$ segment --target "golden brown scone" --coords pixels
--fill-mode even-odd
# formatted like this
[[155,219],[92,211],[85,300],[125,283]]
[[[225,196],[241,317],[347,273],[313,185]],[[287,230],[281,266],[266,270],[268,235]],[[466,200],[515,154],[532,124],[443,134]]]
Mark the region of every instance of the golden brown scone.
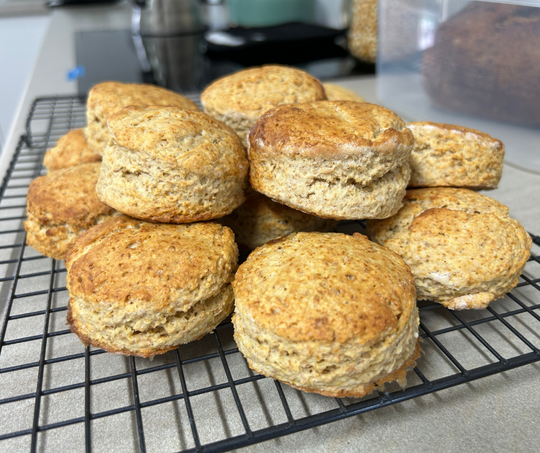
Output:
[[205,112],[228,125],[238,134],[244,146],[248,146],[246,136],[249,130],[264,113],[278,105],[285,104],[320,101],[326,99],[324,88],[319,81],[305,72],[294,68],[279,66],[265,66],[247,69],[222,78],[214,82],[205,89],[200,97]]
[[113,115],[109,121],[112,139],[104,154],[100,178],[96,190],[101,201],[123,213],[139,219],[170,223],[185,223],[222,217],[230,213],[245,200],[244,193],[248,168],[246,152],[235,133],[230,128],[202,112],[171,107],[142,107],[130,106]]
[[370,63],[375,63],[377,59],[378,10],[378,0],[353,0],[351,22],[349,30],[348,47],[351,54],[360,60]]
[[44,156],[43,163],[49,172],[78,165],[85,163],[101,161],[101,155],[93,150],[88,144],[83,129],[75,129],[70,131],[65,135],[59,139],[57,145],[53,148],[49,149]]
[[325,219],[309,215],[273,201],[267,197],[249,188],[246,192],[246,201],[229,215],[224,217],[219,221],[233,230],[237,244],[244,250],[252,250],[278,237],[301,231],[305,232],[316,231],[326,232],[334,230],[338,223],[334,220]]
[[195,103],[183,96],[170,90],[152,85],[142,84],[127,84],[119,82],[103,82],[93,87],[88,94],[87,107],[87,126],[84,131],[89,144],[96,152],[102,154],[110,139],[107,126],[108,121],[112,114],[127,106],[134,105],[143,107],[152,106],[169,106],[184,109],[199,110]]
[[68,308],[68,322],[72,331],[87,345],[91,345],[116,353],[149,357],[176,348],[181,344],[195,340],[212,331],[233,310],[233,296],[231,284],[237,265],[238,252],[232,231],[216,223],[198,223],[186,225],[152,224],[121,215],[93,228],[81,236],[66,258],[67,282],[70,298]]
[[472,188],[477,189],[491,189],[496,188],[501,177],[505,150],[503,143],[486,134],[473,129],[452,125],[427,122],[413,122],[406,125],[413,133],[415,140],[410,160],[411,176],[409,187],[438,187],[442,186]]
[[338,85],[327,83],[323,84],[325,91],[328,100],[332,101],[339,100],[346,100],[360,102],[366,102],[362,97],[358,95],[353,91],[349,89],[342,87]]
[[377,221],[368,221],[367,230],[371,239],[401,255],[410,267],[415,278],[418,298],[437,302],[451,309],[458,310],[470,308],[481,309],[515,287],[526,263],[532,243],[531,238],[519,223],[508,215],[508,208],[495,200],[470,190],[449,188],[427,188],[407,191],[403,207],[393,218]]
[[282,105],[266,113],[251,130],[249,136],[250,182],[254,189],[275,200],[291,207],[319,217],[339,219],[385,218],[395,214],[401,206],[410,174],[408,162],[413,142],[412,134],[403,121],[393,112],[378,105],[348,101],[323,101],[309,104]]
[[270,242],[252,252],[238,270],[233,285],[235,297],[234,336],[239,349],[246,358],[251,369],[302,390],[337,397],[362,397],[387,381],[397,380],[404,386],[407,366],[412,366],[419,354],[418,341],[418,314],[415,297],[414,281],[410,271],[402,259],[394,253],[369,241],[365,236],[356,233],[352,236],[338,233],[296,233]]
[[64,259],[66,253],[73,245],[78,236],[91,227],[106,220],[115,213],[114,209],[100,202],[94,189],[99,176],[100,163],[87,163],[76,166],[58,170],[45,176],[38,177],[30,185],[27,197],[27,219],[24,223],[27,234],[27,243],[41,253],[55,259]]

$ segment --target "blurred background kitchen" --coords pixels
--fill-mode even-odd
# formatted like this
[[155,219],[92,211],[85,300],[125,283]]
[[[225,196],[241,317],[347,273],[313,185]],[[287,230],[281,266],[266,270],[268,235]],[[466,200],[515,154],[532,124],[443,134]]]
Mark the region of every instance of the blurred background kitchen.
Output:
[[[4,149],[10,136],[14,136],[14,119],[28,108],[30,79],[39,57],[41,71],[47,72],[47,88],[34,96],[51,94],[52,84],[57,83],[55,94],[78,93],[82,99],[93,85],[105,80],[153,83],[187,94],[201,92],[212,80],[246,67],[271,63],[295,66],[322,80],[335,80],[356,91],[367,100],[390,108],[408,121],[430,121],[465,125],[488,133],[502,140],[506,146],[506,162],[526,170],[540,173],[540,91],[537,87],[540,79],[540,0],[294,0],[5,0],[0,0],[0,67],[3,73],[0,88],[0,146]],[[26,92],[28,103],[21,102]]]
[[[249,66],[273,63],[292,65],[301,68],[322,79],[362,74],[375,74],[375,52],[361,59],[352,55],[347,44],[347,31],[354,8],[351,0],[126,0],[122,1],[64,0],[0,0],[0,65],[3,69],[3,82],[0,86],[0,147],[4,146],[35,64],[54,11],[62,8],[72,15],[82,15],[77,20],[92,22],[92,7],[101,10],[108,4],[111,13],[105,23],[81,28],[74,36],[75,66],[66,69],[65,77],[77,83],[77,92],[83,97],[93,85],[104,80],[153,83],[184,93],[200,91],[214,79]],[[375,50],[376,13],[365,19],[373,22],[366,30],[371,34]],[[376,5],[376,1],[368,0],[359,3]],[[356,44],[361,57],[365,50]]]

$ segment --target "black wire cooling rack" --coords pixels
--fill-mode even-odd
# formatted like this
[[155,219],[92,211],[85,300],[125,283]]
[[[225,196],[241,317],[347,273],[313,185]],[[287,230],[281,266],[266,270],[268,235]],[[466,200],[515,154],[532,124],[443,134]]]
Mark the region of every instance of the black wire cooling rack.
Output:
[[[540,238],[534,236],[533,253],[517,288],[484,310],[452,312],[437,304],[421,304],[420,311],[423,355],[408,375],[409,385],[404,391],[392,385],[361,399],[338,399],[303,393],[250,371],[232,339],[232,324],[227,320],[211,335],[151,360],[110,354],[92,347],[87,348],[67,329],[65,319],[68,296],[65,286],[66,271],[63,262],[46,258],[25,245],[25,234],[22,222],[25,218],[26,196],[29,182],[42,173],[43,153],[69,130],[85,125],[85,106],[76,96],[36,99],[29,115],[26,135],[21,138],[0,190],[0,306],[5,317],[0,333],[0,451],[43,450],[56,442],[84,451],[118,451],[123,447],[129,451],[225,451],[314,427],[524,365],[540,360],[540,261],[538,256]],[[362,228],[358,223],[343,223],[337,228],[345,232]]]

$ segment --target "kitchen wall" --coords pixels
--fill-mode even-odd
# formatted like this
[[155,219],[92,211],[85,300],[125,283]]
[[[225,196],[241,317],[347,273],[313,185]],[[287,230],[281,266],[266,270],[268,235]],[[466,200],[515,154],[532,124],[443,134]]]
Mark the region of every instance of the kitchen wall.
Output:
[[11,129],[36,62],[50,19],[50,15],[35,15],[37,16],[7,17],[0,17],[0,69],[2,76],[0,86],[0,149],[3,149]]
[[347,25],[343,23],[343,8],[349,6],[349,0],[316,0],[316,10],[315,14],[317,23],[333,28],[341,29]]

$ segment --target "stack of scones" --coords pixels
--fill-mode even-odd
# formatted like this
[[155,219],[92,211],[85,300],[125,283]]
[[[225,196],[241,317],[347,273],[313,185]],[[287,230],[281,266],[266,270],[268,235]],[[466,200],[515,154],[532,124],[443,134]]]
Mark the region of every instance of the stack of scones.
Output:
[[[405,123],[393,112],[316,79],[301,70],[280,66],[266,66],[244,70],[216,81],[201,94],[204,113],[189,99],[160,87],[106,81],[89,91],[86,129],[69,132],[44,158],[48,173],[32,182],[28,195],[27,243],[43,254],[67,262],[68,324],[84,343],[115,353],[151,357],[205,336],[233,312],[235,342],[253,370],[302,390],[337,397],[361,397],[392,380],[405,385],[406,372],[420,356],[417,299],[433,300],[451,309],[482,308],[515,286],[529,256],[531,239],[505,206],[470,189],[496,188],[502,173],[503,143],[471,128],[431,123]],[[340,220],[368,219],[368,237],[332,232]],[[251,253],[238,268],[238,248]]]

